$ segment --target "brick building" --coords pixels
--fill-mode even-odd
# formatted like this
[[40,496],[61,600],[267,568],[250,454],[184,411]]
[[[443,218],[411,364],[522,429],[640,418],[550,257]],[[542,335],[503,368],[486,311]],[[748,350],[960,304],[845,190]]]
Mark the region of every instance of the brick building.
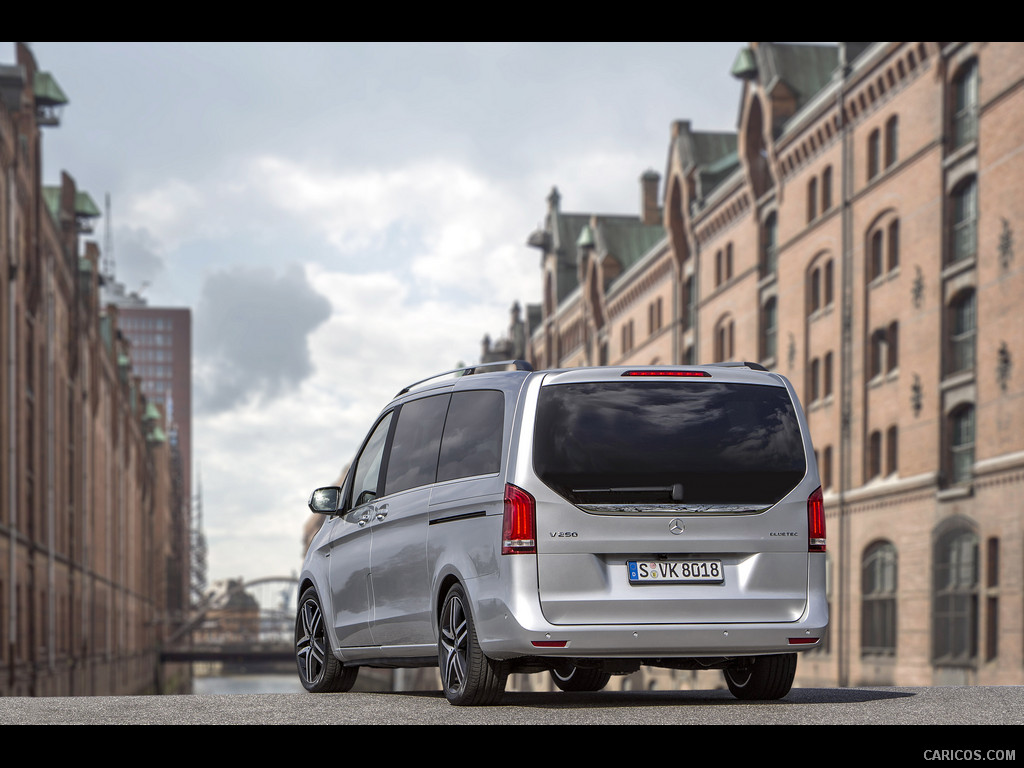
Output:
[[758,361],[792,380],[807,412],[824,487],[828,529],[832,621],[826,645],[802,657],[797,684],[1024,684],[1024,378],[1019,369],[1024,356],[1024,264],[1018,243],[1024,209],[1024,43],[866,42],[826,46],[754,42],[740,52],[733,67],[741,99],[736,132],[699,132],[686,120],[672,124],[661,214],[656,216],[658,178],[645,173],[640,217],[606,217],[563,213],[557,191],[549,197],[546,223],[528,239],[542,253],[542,302],[529,310],[528,357],[538,367],[610,364],[707,363],[730,359]]
[[100,306],[99,247],[79,240],[99,212],[89,196],[65,173],[58,188],[44,189],[41,183],[41,127],[59,125],[59,108],[67,101],[53,77],[39,69],[29,48],[18,43],[16,64],[0,66],[0,413],[0,695],[65,695],[138,693],[175,687],[168,673],[189,673],[160,668],[158,649],[187,604],[187,580],[181,577],[180,557],[187,563],[187,521],[181,526],[181,485],[174,473],[164,414],[143,396],[115,308]]

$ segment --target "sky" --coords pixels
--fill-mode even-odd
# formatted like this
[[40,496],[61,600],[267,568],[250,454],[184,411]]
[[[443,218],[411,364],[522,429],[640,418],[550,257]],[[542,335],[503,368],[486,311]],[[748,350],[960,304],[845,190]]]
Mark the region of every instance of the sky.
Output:
[[[736,130],[741,86],[728,72],[743,42],[614,43],[30,43],[40,68],[52,73],[69,99],[58,128],[44,128],[43,182],[56,185],[64,170],[102,207],[110,194],[110,221],[99,220],[94,231],[101,248],[109,224],[116,278],[155,306],[193,309],[193,490],[201,486],[209,580],[298,575],[309,491],[335,482],[379,412],[402,386],[480,358],[482,336],[503,337],[513,302],[538,303],[541,286],[539,255],[525,240],[543,222],[549,190],[559,187],[563,211],[640,214],[640,176],[650,168],[664,176],[672,121],[688,118],[696,131]],[[0,65],[15,62],[14,43],[0,43]]]

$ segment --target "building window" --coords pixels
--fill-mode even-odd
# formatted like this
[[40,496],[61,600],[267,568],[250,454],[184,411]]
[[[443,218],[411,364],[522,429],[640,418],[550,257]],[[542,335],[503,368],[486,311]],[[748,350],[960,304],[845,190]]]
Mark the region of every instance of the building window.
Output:
[[886,333],[886,373],[892,373],[897,369],[899,364],[899,344],[898,340],[899,332],[899,326],[898,321],[894,321],[889,326]]
[[964,665],[975,661],[978,651],[978,541],[974,532],[963,526],[957,526],[943,534],[936,543],[934,553],[933,653],[934,663],[942,665]]
[[632,351],[634,344],[634,324],[632,320],[629,321],[624,323],[621,329],[621,354],[624,356],[628,354]]
[[975,257],[977,246],[977,222],[978,208],[976,180],[972,177],[959,184],[955,189],[952,196],[952,238],[950,260],[954,263]]
[[884,369],[883,367],[886,356],[886,331],[883,329],[877,329],[872,333],[870,341],[869,360],[868,370],[870,379],[874,379],[882,374]]
[[887,266],[890,273],[899,266],[899,220],[895,219],[889,224],[888,235],[888,253]]
[[833,392],[833,354],[830,350],[824,357],[823,372],[823,395],[826,399],[831,396]]
[[728,281],[733,277],[733,245],[731,242],[726,244],[725,253],[725,280]]
[[878,478],[881,474],[881,466],[882,438],[881,433],[876,430],[871,433],[869,439],[869,444],[867,468],[867,480]]
[[880,133],[877,128],[870,133],[868,140],[867,155],[867,176],[869,180],[874,178],[880,173]]
[[833,482],[832,468],[833,452],[831,446],[826,446],[823,452],[823,464],[821,468],[821,479],[823,490],[828,490],[832,488]]
[[834,262],[830,259],[825,263],[824,274],[824,300],[825,306],[829,306],[833,304],[834,290]]
[[894,115],[886,122],[885,131],[885,167],[888,168],[895,164],[898,158],[898,117]]
[[952,129],[954,148],[959,148],[977,139],[978,93],[978,73],[976,61],[971,61],[961,69],[953,83],[953,103]]
[[873,232],[870,241],[870,269],[869,280],[874,280],[883,275],[884,269],[883,233],[880,229]]
[[774,212],[766,218],[762,227],[762,277],[766,277],[775,274],[777,270],[777,218]]
[[816,177],[812,177],[808,183],[807,194],[807,219],[810,224],[817,216],[818,194],[818,181]]
[[721,285],[723,281],[724,267],[723,260],[724,258],[722,250],[717,250],[715,257],[715,286],[717,287]]
[[809,401],[813,403],[820,398],[820,362],[819,358],[813,358],[809,367],[809,375],[808,388],[810,396]]
[[822,202],[821,206],[823,214],[832,208],[832,177],[833,175],[831,166],[827,166],[822,173],[822,183],[821,188]]
[[986,606],[986,661],[990,661],[998,657],[998,641],[999,631],[998,627],[999,601],[997,589],[999,585],[999,537],[989,537],[986,543],[986,589],[987,593]]
[[682,327],[684,331],[693,327],[696,317],[696,301],[693,276],[688,276],[685,281],[683,293],[684,307],[682,314]]
[[871,544],[863,556],[862,573],[861,654],[866,655],[892,655],[896,654],[897,632],[897,556],[895,546],[886,540]]
[[869,234],[867,246],[868,252],[868,281],[874,281],[888,272],[894,271],[899,266],[899,219],[887,217],[889,223],[880,222]]
[[973,369],[975,364],[976,316],[976,301],[974,289],[966,289],[954,296],[950,306],[949,356],[947,366],[947,373],[952,374]]
[[898,428],[894,425],[889,427],[886,433],[886,474],[890,476],[895,474],[898,470]]
[[730,360],[733,356],[734,338],[734,323],[731,318],[726,317],[719,320],[715,329],[715,357],[718,362]]
[[762,309],[762,359],[767,360],[775,359],[777,348],[777,300],[773,297],[766,301]]
[[810,274],[808,288],[808,315],[821,308],[821,268],[815,267]]
[[968,404],[959,407],[951,414],[949,422],[950,428],[950,479],[953,484],[957,484],[969,482],[972,476],[974,457],[975,427],[975,414],[973,405]]

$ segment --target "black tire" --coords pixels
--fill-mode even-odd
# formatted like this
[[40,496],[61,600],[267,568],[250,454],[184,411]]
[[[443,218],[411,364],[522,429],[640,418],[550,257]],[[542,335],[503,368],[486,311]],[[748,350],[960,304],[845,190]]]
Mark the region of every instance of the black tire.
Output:
[[599,669],[591,668],[580,668],[568,662],[550,670],[551,677],[554,683],[560,690],[568,692],[593,692],[602,690],[610,681],[611,675]]
[[736,698],[743,700],[771,700],[780,699],[787,695],[791,689],[794,680],[798,656],[794,653],[775,655],[751,657],[742,661],[735,666],[724,670],[724,675],[730,691]]
[[301,596],[295,625],[295,653],[299,677],[306,690],[314,693],[341,692],[350,691],[358,674],[358,667],[345,667],[333,654],[329,646],[322,608],[316,590],[310,586]]
[[506,664],[490,659],[483,653],[477,641],[474,622],[469,606],[469,602],[461,585],[453,585],[445,598],[439,620],[438,645],[438,655],[442,686],[446,697],[451,704],[468,706],[496,704],[503,695],[509,671]]

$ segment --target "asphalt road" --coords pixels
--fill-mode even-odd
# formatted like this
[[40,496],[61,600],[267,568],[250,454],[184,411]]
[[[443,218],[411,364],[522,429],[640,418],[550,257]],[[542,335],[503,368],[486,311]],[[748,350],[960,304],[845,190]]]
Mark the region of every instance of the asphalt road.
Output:
[[794,689],[784,700],[775,702],[738,702],[726,691],[657,691],[584,693],[507,693],[500,706],[477,708],[452,707],[437,691],[394,693],[205,695],[129,697],[0,698],[0,725],[90,724],[95,725],[450,725],[612,725],[679,726],[756,725],[1019,726],[983,732],[1013,734],[1013,741],[1021,739],[1024,722],[1024,687],[863,688],[837,689],[814,688]]

